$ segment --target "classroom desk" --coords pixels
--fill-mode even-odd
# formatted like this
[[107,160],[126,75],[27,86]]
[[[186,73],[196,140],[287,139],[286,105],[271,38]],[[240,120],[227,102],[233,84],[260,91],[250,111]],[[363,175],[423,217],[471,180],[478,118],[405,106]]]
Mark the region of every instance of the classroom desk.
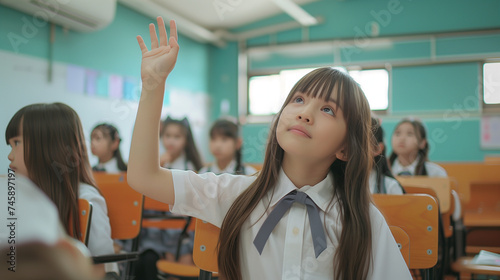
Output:
[[442,213],[446,213],[450,210],[451,204],[450,198],[451,186],[450,182],[448,178],[433,177],[421,176],[396,176],[395,178],[399,181],[402,186],[424,187],[433,189],[436,193],[438,200],[439,198],[440,212]]
[[466,212],[464,216],[464,225],[469,228],[474,227],[499,227],[500,229],[500,215],[495,213],[484,213],[470,212]]

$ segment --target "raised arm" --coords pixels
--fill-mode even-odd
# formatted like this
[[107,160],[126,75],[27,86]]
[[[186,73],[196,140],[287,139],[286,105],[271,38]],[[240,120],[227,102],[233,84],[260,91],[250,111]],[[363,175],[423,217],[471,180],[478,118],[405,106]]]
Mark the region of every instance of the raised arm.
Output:
[[170,204],[174,203],[173,179],[170,171],[159,167],[159,127],[166,79],[175,66],[179,49],[176,25],[174,21],[170,20],[170,38],[168,38],[165,26],[162,17],[157,18],[159,30],[159,43],[156,33],[154,24],[149,25],[151,41],[151,51],[148,50],[141,36],[136,36],[142,53],[141,73],[142,83],[142,90],[131,145],[127,175],[129,185],[137,191],[162,202]]

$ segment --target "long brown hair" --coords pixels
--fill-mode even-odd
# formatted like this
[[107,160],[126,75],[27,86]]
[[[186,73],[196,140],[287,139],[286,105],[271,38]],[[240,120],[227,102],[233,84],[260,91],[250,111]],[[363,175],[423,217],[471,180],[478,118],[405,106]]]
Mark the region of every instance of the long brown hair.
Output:
[[335,160],[330,167],[330,171],[334,176],[333,196],[328,207],[328,212],[334,205],[335,198],[339,203],[342,222],[342,229],[333,264],[336,269],[334,273],[334,279],[366,279],[371,264],[372,252],[372,244],[371,225],[369,212],[370,204],[370,197],[368,185],[368,178],[372,163],[373,136],[370,129],[370,111],[368,103],[360,87],[350,76],[332,68],[328,67],[314,70],[300,79],[290,92],[271,128],[262,170],[256,179],[235,201],[230,208],[222,224],[219,240],[219,272],[224,278],[233,280],[242,278],[240,264],[240,233],[243,225],[256,206],[269,191],[273,191],[282,165],[284,150],[279,146],[276,135],[278,121],[285,106],[289,103],[296,92],[300,92],[314,97],[328,99],[335,94],[342,110],[348,127],[346,138],[347,161]]
[[[416,119],[405,118],[400,121],[396,126],[395,131],[401,125],[405,123],[412,125],[415,135],[417,139],[418,143],[425,140],[425,146],[421,149],[419,146],[418,153],[419,159],[415,168],[415,175],[428,175],[425,166],[425,162],[428,161],[428,154],[430,146],[427,140],[426,134],[426,130],[422,122]],[[394,162],[398,155],[394,151],[393,149],[389,158],[390,165],[393,166]]]
[[[91,135],[97,130],[101,131],[104,137],[104,138],[109,139],[110,143],[112,143],[117,140],[121,143],[121,138],[119,134],[118,129],[114,126],[110,124],[106,123],[102,123],[95,126],[91,133]],[[127,164],[125,163],[121,154],[119,146],[118,146],[116,150],[113,151],[113,156],[116,160],[117,162],[117,166],[120,171],[127,171]]]
[[188,119],[186,117],[182,119],[174,119],[169,116],[161,123],[160,135],[160,139],[165,132],[168,125],[175,124],[179,125],[183,130],[185,134],[186,138],[186,143],[184,149],[185,154],[187,160],[191,162],[195,168],[195,171],[199,171],[203,167],[203,163],[200,155],[198,151]]
[[24,160],[30,179],[51,198],[58,208],[60,219],[67,232],[76,238],[80,237],[79,217],[78,212],[79,184],[84,183],[96,187],[89,162],[84,136],[80,120],[76,112],[70,107],[62,103],[42,104],[27,105],[19,110],[11,119],[6,130],[6,141],[21,134],[22,129],[24,149]]

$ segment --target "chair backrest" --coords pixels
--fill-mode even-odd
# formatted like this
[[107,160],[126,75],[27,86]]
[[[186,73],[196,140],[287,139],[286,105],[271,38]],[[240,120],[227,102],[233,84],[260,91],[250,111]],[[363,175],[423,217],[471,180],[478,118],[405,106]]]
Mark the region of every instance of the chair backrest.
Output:
[[450,207],[451,203],[450,199],[451,189],[451,183],[449,178],[438,177],[418,176],[397,176],[396,178],[406,190],[407,187],[422,187],[429,188],[433,189],[436,193],[440,207],[441,213],[446,213],[450,211]]
[[219,236],[220,228],[199,219],[197,219],[196,222],[195,236],[193,252],[193,260],[196,266],[205,271],[214,272],[218,272],[217,251],[217,245]]
[[408,267],[409,267],[410,251],[410,239],[408,234],[401,228],[397,226],[390,226],[390,229],[393,236]]
[[[149,228],[172,229],[183,229],[186,225],[186,218],[179,216],[169,216],[165,215],[156,217],[148,217],[147,215],[143,215],[142,226],[144,228]],[[144,201],[144,210],[151,210],[163,212],[167,212],[170,211],[170,206],[164,203],[145,196]],[[192,218],[187,228],[188,231],[194,231],[195,227],[194,218]]]
[[94,172],[94,177],[98,187],[106,201],[112,234],[112,239],[132,239],[138,236],[141,228],[141,221],[143,205],[143,195],[135,191],[128,185],[125,173],[113,174],[98,172]]
[[79,199],[79,211],[80,229],[81,233],[80,240],[83,243],[87,246],[88,245],[88,241],[91,224],[92,212],[92,204],[88,201],[85,199]]
[[410,251],[409,268],[414,269],[424,269],[431,268],[437,263],[438,255],[438,203],[433,197],[423,194],[409,194],[401,195],[373,194],[372,196],[374,203],[383,214],[389,226],[397,226],[404,230],[410,238],[410,242],[411,246]]
[[[209,223],[199,219],[196,219],[196,226],[193,253],[193,259],[196,266],[202,270],[214,273],[218,271],[217,250],[217,246],[220,230],[221,229]],[[410,255],[410,237],[400,226],[390,226],[390,229],[397,243],[401,253],[406,262],[409,267]],[[437,236],[436,241],[437,243]]]

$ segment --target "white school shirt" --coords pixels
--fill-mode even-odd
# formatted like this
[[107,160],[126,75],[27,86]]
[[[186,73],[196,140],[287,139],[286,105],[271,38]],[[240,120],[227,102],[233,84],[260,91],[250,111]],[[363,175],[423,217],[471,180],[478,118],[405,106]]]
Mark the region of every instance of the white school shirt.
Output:
[[184,152],[182,152],[173,162],[163,165],[164,168],[174,169],[183,170],[196,170],[192,162],[187,160]]
[[[411,175],[415,175],[415,169],[418,163],[418,161],[420,157],[418,156],[411,164],[407,166],[403,166],[399,161],[398,158],[395,159],[393,164],[391,168],[392,172],[394,175],[398,175],[402,172],[406,172],[404,171],[410,172]],[[427,171],[427,176],[432,177],[447,177],[447,173],[445,169],[437,164],[432,162],[426,161],[425,163],[425,167]]]
[[[386,194],[403,194],[402,188],[401,187],[397,180],[388,176],[386,176],[382,174],[385,184]],[[372,169],[370,173],[369,180],[369,186],[371,194],[376,193],[377,181],[377,173],[376,171]]]
[[[84,183],[80,183],[79,188],[79,198],[88,200],[92,205],[92,213],[88,246],[92,256],[96,256],[110,254],[114,254],[113,241],[111,238],[111,230],[107,207],[104,197],[100,194],[96,188]],[[118,267],[116,263],[106,263],[105,268],[106,272],[113,271],[119,273]]]
[[[298,190],[281,169],[274,192],[270,192],[260,201],[243,226],[241,232],[240,254],[242,279],[333,279],[333,260],[341,233],[342,227],[338,222],[339,216],[338,203],[325,215],[325,211],[333,194],[333,177],[330,173],[324,180],[314,186],[305,186]],[[171,209],[174,213],[193,216],[202,219],[220,227],[229,208],[237,197],[255,180],[255,176],[234,175],[228,174],[216,175],[212,173],[196,174],[191,171],[172,170],[175,195],[175,202]],[[372,238],[373,262],[370,268],[368,279],[396,279],[400,280],[412,279],[408,269],[384,218],[374,205],[370,205],[370,215],[372,226]],[[315,256],[306,207],[298,203],[294,203],[290,209],[282,218],[269,237],[260,256],[253,243],[255,236],[269,214],[280,200],[292,190],[304,191],[319,207],[321,221],[325,221],[325,225],[327,240],[327,248],[316,258]],[[265,209],[270,201],[270,209]]]
[[118,167],[117,161],[115,157],[112,158],[112,159],[105,163],[100,163],[96,166],[99,170],[103,170],[108,173],[118,173],[122,172]]
[[[229,173],[234,174],[237,165],[236,160],[233,159],[226,167],[226,168],[221,170],[217,163],[215,162],[209,166],[201,168],[199,172],[199,173],[212,172],[216,174]],[[251,175],[258,171],[256,169],[251,166],[245,165],[243,165],[245,175]]]
[[[9,177],[1,174],[0,179],[0,210],[1,208],[0,217],[3,223],[0,232],[0,249],[6,247],[15,246],[31,242],[41,242],[48,245],[56,244],[60,240],[68,238],[62,225],[59,218],[59,214],[56,206],[48,196],[39,188],[27,178],[19,175]],[[14,193],[8,194],[8,189],[9,185]]]

